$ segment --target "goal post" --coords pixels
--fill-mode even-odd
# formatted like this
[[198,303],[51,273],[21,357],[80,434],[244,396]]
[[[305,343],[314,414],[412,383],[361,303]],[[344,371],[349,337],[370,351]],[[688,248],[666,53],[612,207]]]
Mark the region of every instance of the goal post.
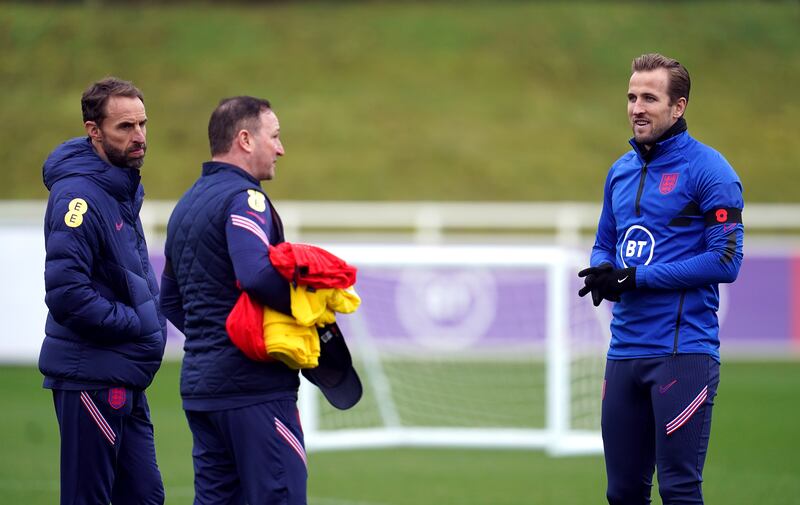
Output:
[[314,386],[304,380],[300,392],[300,409],[308,451],[398,446],[543,449],[554,455],[601,453],[599,416],[609,314],[576,297],[579,282],[576,273],[586,259],[574,250],[555,246],[509,246],[332,245],[325,248],[359,268],[356,289],[363,301],[357,313],[337,316],[364,386],[364,396],[357,406],[342,413],[327,404]]

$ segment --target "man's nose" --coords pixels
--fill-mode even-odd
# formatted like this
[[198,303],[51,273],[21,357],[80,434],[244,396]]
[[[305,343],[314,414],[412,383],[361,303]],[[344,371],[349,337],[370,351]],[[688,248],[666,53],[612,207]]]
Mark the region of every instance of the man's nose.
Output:
[[278,143],[276,153],[279,156],[283,156],[285,153],[284,147],[280,141],[278,141]]
[[132,141],[139,143],[145,143],[146,141],[146,135],[145,131],[141,127],[137,125],[135,128]]

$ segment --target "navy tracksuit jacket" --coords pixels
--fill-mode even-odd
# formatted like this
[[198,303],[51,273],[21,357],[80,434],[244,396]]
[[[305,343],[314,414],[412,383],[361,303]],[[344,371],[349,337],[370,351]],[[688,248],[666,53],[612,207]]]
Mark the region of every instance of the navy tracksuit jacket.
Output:
[[261,304],[291,315],[289,284],[272,266],[269,260],[269,245],[283,242],[283,232],[280,220],[256,179],[237,166],[220,162],[208,162],[203,165],[202,175],[180,199],[169,220],[165,250],[167,264],[162,280],[162,304],[165,314],[186,336],[181,377],[181,394],[186,415],[194,440],[195,504],[238,503],[280,503],[296,505],[306,504],[307,470],[303,436],[296,404],[299,381],[298,372],[279,362],[250,361],[230,340],[224,323],[243,289]]

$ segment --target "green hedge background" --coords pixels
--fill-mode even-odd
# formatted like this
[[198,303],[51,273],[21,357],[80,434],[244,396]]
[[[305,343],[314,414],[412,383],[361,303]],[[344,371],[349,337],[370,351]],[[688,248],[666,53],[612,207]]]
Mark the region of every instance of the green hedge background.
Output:
[[132,80],[144,91],[149,120],[149,152],[143,172],[148,198],[177,198],[198,175],[200,163],[208,158],[206,127],[210,113],[221,97],[247,93],[270,99],[280,119],[286,154],[267,190],[274,199],[340,200],[599,201],[608,166],[627,149],[626,93],[631,58],[655,50],[680,59],[689,69],[693,82],[687,118],[692,134],[724,153],[743,179],[747,202],[800,202],[796,172],[800,167],[797,119],[800,113],[800,5],[796,2],[444,2],[440,3],[318,2],[216,5],[181,3],[165,6],[88,2],[80,4],[0,4],[0,160],[3,172],[0,199],[45,198],[40,165],[52,148],[66,138],[82,135],[79,96],[89,83],[108,74]]

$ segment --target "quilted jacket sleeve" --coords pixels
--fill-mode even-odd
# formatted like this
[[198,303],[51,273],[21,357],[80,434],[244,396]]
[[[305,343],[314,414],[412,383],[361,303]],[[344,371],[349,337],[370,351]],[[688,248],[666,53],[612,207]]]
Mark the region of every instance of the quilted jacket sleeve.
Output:
[[175,275],[171,260],[167,256],[165,267],[161,279],[161,296],[160,303],[162,312],[166,317],[179,331],[184,332],[185,314],[183,303],[178,284]]
[[271,215],[266,205],[252,205],[247,193],[241,193],[234,198],[229,206],[225,232],[228,246],[228,251],[231,258],[236,276],[242,288],[259,303],[291,316],[291,307],[288,283],[273,266],[269,257],[270,238],[272,222]]

